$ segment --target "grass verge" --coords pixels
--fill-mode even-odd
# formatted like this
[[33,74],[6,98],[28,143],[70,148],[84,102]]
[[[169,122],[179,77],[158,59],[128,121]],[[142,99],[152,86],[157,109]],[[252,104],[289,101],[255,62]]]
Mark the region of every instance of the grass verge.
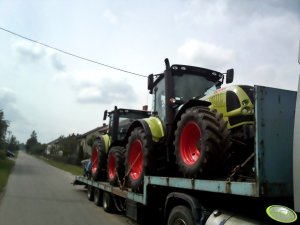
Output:
[[83,173],[83,169],[82,167],[73,165],[60,162],[49,159],[43,158],[44,157],[40,157],[38,158],[49,164],[55,167],[63,170],[69,172],[74,175],[82,175]]
[[6,185],[9,175],[15,163],[15,161],[10,159],[0,159],[0,193],[1,193]]

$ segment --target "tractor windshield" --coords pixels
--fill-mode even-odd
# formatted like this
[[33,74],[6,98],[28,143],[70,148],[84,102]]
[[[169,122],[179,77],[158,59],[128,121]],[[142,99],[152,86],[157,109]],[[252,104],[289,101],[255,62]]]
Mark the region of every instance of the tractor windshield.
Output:
[[173,76],[174,78],[174,92],[175,96],[174,97],[184,101],[185,102],[196,97],[202,97],[206,95],[209,91],[217,89],[216,84],[214,81],[210,81],[205,77],[193,74],[184,74],[182,75],[177,75]]
[[[183,103],[195,98],[200,98],[219,88],[223,82],[224,76],[219,72],[199,67],[186,66],[180,65],[173,65],[170,69],[170,74],[172,77],[173,82],[172,87],[168,88],[173,89],[171,92],[173,96],[169,96],[168,98],[174,98],[179,101]],[[153,86],[154,96],[153,109],[164,122],[166,118],[166,99],[165,74],[158,74],[157,78],[154,82]]]
[[[117,136],[117,140],[123,140],[125,137],[127,130],[132,122],[135,120],[149,117],[150,115],[150,113],[146,111],[136,111],[124,109],[119,109],[119,118]],[[110,125],[112,128],[113,119],[114,115],[112,112],[110,120],[111,123]]]
[[[217,89],[218,87],[216,81],[211,81],[204,77],[199,75],[191,74],[183,74],[177,75],[177,74],[173,76],[174,86],[174,98],[178,100],[183,100],[181,101],[186,102],[191,99],[198,97],[202,97]],[[153,101],[154,110],[161,119],[165,121],[166,104],[165,99],[165,81],[164,77],[160,77],[159,81],[156,84],[154,91],[155,92],[154,97],[154,103]]]

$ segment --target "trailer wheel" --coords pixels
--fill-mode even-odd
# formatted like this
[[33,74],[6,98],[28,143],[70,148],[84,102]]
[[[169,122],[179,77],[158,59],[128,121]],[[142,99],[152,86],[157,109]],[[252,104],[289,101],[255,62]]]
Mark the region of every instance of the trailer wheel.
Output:
[[124,177],[125,170],[124,165],[124,157],[125,151],[124,147],[116,146],[115,146],[111,148],[108,155],[107,166],[108,179],[110,184],[113,185],[117,185],[118,183],[118,181],[122,181]]
[[87,189],[87,197],[89,201],[93,201],[94,200],[94,196],[95,188],[93,186],[89,185]]
[[175,207],[174,207],[169,215],[168,220],[168,225],[196,225],[192,214],[190,209],[185,206],[177,206]]
[[109,192],[104,192],[103,195],[102,200],[102,204],[104,211],[110,213],[114,211],[115,210],[113,198],[112,198],[111,194],[107,193]]
[[185,176],[190,178],[205,174],[208,175],[208,173],[216,170],[218,165],[221,161],[222,157],[231,144],[229,140],[229,132],[223,119],[221,114],[210,111],[207,107],[193,107],[182,114],[181,118],[177,124],[177,128],[175,134],[175,142],[174,140],[176,162],[179,167],[179,171]]
[[93,146],[91,158],[91,172],[93,180],[97,181],[100,180],[104,180],[105,178],[106,172],[106,152],[104,139],[101,136],[100,138],[95,140]]
[[102,202],[101,199],[102,201],[101,197],[101,193],[100,189],[96,188],[94,192],[94,201],[95,205],[100,206]]

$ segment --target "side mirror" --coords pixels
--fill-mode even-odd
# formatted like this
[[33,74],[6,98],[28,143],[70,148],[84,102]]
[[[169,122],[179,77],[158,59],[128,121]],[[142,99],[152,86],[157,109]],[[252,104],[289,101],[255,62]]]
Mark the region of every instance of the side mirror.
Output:
[[234,74],[234,69],[229,69],[228,71],[227,69],[226,78],[226,84],[231,83],[233,82]]
[[154,93],[153,92],[153,85],[154,81],[153,74],[150,74],[148,77],[148,89],[150,94]]
[[108,111],[106,109],[104,112],[103,120],[105,121],[106,120]]

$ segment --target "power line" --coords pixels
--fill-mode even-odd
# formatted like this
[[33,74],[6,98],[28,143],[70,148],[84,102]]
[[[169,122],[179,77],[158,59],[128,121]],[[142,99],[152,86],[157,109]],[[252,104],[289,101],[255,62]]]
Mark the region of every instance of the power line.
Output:
[[147,77],[147,76],[132,72],[122,69],[112,66],[106,64],[93,60],[77,55],[63,50],[46,44],[40,42],[29,38],[11,31],[0,27],[0,29],[4,31],[19,37],[24,39],[38,44],[51,49],[55,50],[64,54],[66,54],[83,60],[100,65],[116,70],[133,75],[143,77]]

